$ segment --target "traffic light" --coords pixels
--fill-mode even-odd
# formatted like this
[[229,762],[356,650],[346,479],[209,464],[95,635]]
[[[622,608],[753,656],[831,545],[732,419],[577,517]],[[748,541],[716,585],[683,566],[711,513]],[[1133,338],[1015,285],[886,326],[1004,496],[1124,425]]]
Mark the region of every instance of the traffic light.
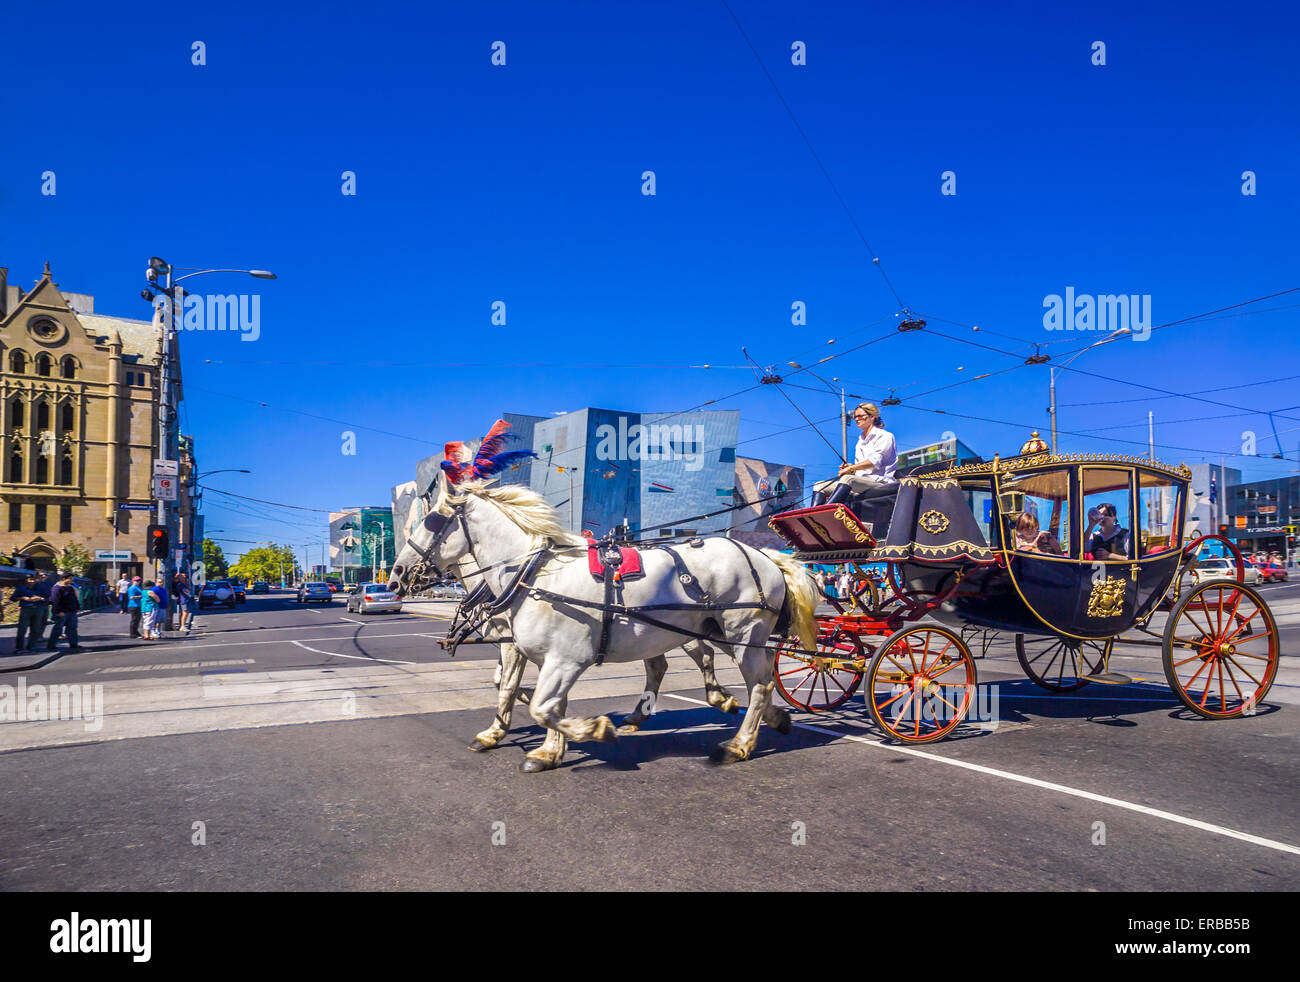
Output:
[[148,554],[149,558],[158,559],[164,559],[168,558],[169,542],[169,534],[166,526],[159,524],[150,524],[147,529]]

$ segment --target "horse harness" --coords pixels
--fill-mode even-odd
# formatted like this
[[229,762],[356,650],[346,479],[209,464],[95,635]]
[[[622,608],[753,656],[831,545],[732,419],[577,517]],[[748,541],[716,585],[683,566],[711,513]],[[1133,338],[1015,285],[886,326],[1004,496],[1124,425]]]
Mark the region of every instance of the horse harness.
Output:
[[[718,602],[702,587],[677,550],[665,544],[653,544],[644,548],[662,550],[672,558],[677,580],[689,598],[687,603],[668,603],[629,607],[616,599],[624,555],[610,533],[601,543],[588,546],[598,554],[604,591],[603,604],[557,594],[530,584],[554,545],[550,543],[528,554],[499,596],[495,595],[485,579],[461,602],[453,616],[448,636],[439,642],[453,658],[456,650],[472,633],[481,632],[486,623],[511,605],[522,587],[531,599],[601,611],[601,631],[595,664],[601,665],[607,653],[613,619],[620,616],[697,640],[731,644],[727,639],[696,632],[667,623],[649,613],[690,610],[724,611],[745,609],[764,610],[778,615],[774,633],[783,633],[790,621],[788,603],[776,608],[769,604],[757,572],[745,548],[733,540],[751,573],[759,598],[757,602]],[[412,547],[426,564],[451,527],[450,518],[441,515],[445,520],[427,547]],[[456,513],[471,557],[477,562],[464,513],[458,509]],[[513,558],[475,569],[470,575],[509,565],[522,557]],[[700,548],[704,540],[697,538],[688,541],[689,547]],[[510,638],[498,638],[493,643],[510,642]]]

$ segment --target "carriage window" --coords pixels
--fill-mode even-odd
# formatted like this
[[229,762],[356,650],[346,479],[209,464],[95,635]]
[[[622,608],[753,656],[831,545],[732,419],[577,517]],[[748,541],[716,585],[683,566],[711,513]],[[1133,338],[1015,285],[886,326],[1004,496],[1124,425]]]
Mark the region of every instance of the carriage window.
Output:
[[[998,509],[1003,521],[1003,540],[1007,547],[1019,551],[1061,556],[1068,553],[1070,538],[1069,470],[1055,469],[1014,476],[999,483],[1000,495]],[[976,519],[982,517],[977,510]]]
[[991,545],[995,544],[995,538],[992,528],[992,502],[993,496],[987,483],[978,486],[966,485],[963,489],[967,503],[985,542]]
[[1133,558],[1133,544],[1130,488],[1131,476],[1129,471],[1098,468],[1084,468],[1082,472],[1083,547],[1085,559],[1104,560],[1119,560]]
[[1155,474],[1139,472],[1138,519],[1136,524],[1139,534],[1140,556],[1152,555],[1181,546],[1181,529],[1177,524],[1181,490],[1179,485],[1170,478]]

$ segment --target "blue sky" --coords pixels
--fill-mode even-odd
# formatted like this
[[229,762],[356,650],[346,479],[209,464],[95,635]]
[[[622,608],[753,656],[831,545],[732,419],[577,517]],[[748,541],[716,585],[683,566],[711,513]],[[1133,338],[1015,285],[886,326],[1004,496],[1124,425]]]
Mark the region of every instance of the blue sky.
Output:
[[[934,330],[893,336],[822,367],[868,398],[903,397],[886,415],[901,448],[933,441],[950,429],[979,453],[1014,452],[1033,426],[1047,432],[1048,367],[1025,367],[926,396],[916,394],[1022,363],[1037,342],[1059,357],[1102,335],[1045,331],[1043,298],[1061,293],[1150,295],[1156,325],[1299,286],[1294,233],[1300,217],[1294,9],[1218,3],[1081,5],[1074,13],[1030,5],[779,4],[732,0],[731,7],[847,205],[847,214],[723,3],[315,6],[279,11],[242,3],[149,16],[85,3],[31,5],[8,13],[3,82],[7,152],[0,156],[0,263],[26,288],[48,258],[64,289],[95,294],[98,312],[146,318],[140,276],[151,254],[188,267],[269,267],[277,282],[217,275],[191,281],[196,290],[261,293],[261,338],[250,344],[227,332],[183,334],[187,432],[195,434],[202,468],[249,467],[253,474],[213,477],[213,487],[317,508],[387,502],[389,489],[446,440],[479,436],[502,409],[542,415],[589,405],[647,411],[685,409],[752,385],[740,346],[765,365],[811,360],[884,334],[900,309],[853,226],[856,221],[903,301]],[[1225,455],[1254,479],[1295,472],[1300,445],[1300,385],[1293,379],[1203,395],[1214,405],[1140,389],[1203,390],[1297,376],[1298,292],[1235,313],[1108,344],[1083,356],[1059,379],[1061,449],[1142,453],[1148,408],[1155,413],[1158,457],[1188,463]],[[717,405],[741,410],[741,453],[831,472],[834,454],[791,410],[770,385]],[[306,542],[325,537],[324,516],[221,503],[209,494],[205,506],[217,538]],[[814,420],[836,414],[830,395],[788,390]],[[1244,431],[1256,432],[1260,456],[1240,457]],[[1274,417],[1288,461],[1277,461],[1269,416]],[[807,304],[807,326],[791,325],[792,302]],[[357,173],[357,195],[339,193],[345,170]],[[791,65],[792,42],[806,43],[807,65]],[[57,195],[41,195],[43,171],[55,171]],[[642,171],[656,172],[657,194],[642,195]],[[1241,194],[1244,170],[1256,172],[1257,195]],[[193,41],[205,42],[207,65],[191,65]],[[1106,42],[1106,66],[1090,64],[1095,40]],[[489,63],[496,40],[506,42],[506,66]],[[956,196],[939,193],[946,170],[956,172]],[[496,300],[506,302],[506,326],[489,323]],[[346,429],[357,433],[356,456],[340,452]]]

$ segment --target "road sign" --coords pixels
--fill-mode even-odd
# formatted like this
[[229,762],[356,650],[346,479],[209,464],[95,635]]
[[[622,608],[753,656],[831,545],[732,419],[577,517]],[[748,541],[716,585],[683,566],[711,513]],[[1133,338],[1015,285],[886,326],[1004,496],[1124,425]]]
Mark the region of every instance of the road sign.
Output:
[[124,563],[133,561],[133,553],[129,550],[120,550],[116,551],[108,550],[95,550],[95,562],[115,562]]
[[153,510],[154,505],[150,504],[130,503],[120,503],[118,507],[121,510],[132,510],[149,511]]
[[177,481],[175,477],[155,476],[153,480],[153,494],[158,501],[173,502],[177,500]]
[[179,475],[179,462],[175,460],[159,459],[153,462],[154,468],[153,472],[155,476],[168,476],[175,477]]

